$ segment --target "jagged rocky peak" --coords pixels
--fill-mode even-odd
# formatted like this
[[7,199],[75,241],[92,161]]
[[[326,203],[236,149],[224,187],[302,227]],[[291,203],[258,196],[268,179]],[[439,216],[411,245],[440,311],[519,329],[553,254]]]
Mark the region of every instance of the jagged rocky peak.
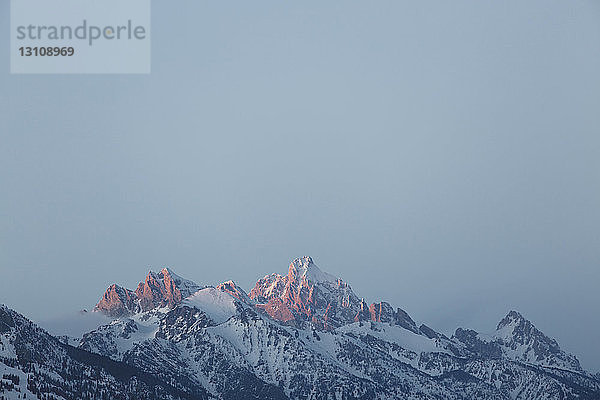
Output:
[[530,321],[525,318],[517,311],[510,311],[498,324],[494,337],[504,348],[504,352],[513,358],[523,361],[551,367],[555,367],[578,371],[582,370],[579,362],[576,357],[561,350],[556,340],[547,336],[533,325]]
[[136,303],[136,296],[134,292],[128,289],[122,287],[116,284],[112,284],[106,291],[94,308],[93,311],[99,311],[111,317],[117,317],[130,314],[135,312],[137,306]]
[[184,299],[202,288],[192,281],[183,278],[176,274],[170,268],[164,268],[158,272],[149,271],[144,281],[139,283],[137,289],[133,291],[114,284],[109,287],[93,310],[98,311],[112,317],[119,317],[133,314],[137,312],[145,312],[160,307],[173,307],[178,304]]
[[370,304],[356,296],[349,285],[341,279],[321,270],[315,263],[311,257],[306,256],[294,259],[290,264],[287,275],[272,274],[260,279],[250,293],[250,298],[257,303],[256,307],[266,312],[270,317],[280,321],[297,324],[310,323],[318,329],[331,330],[350,323],[362,321],[369,321],[384,322],[399,325],[415,333],[420,334],[416,324],[405,311],[399,308],[395,311],[390,304],[383,302]]
[[225,292],[238,299],[247,303],[252,303],[252,301],[245,291],[236,284],[233,280],[229,280],[218,285],[216,288],[223,292]]
[[[402,310],[401,308],[397,308],[397,310],[394,316],[394,323],[402,327],[415,333],[419,334],[421,333],[416,324],[406,311]],[[441,337],[447,339],[445,336],[441,335]]]
[[250,293],[250,298],[258,303],[257,307],[263,310],[273,318],[285,322],[297,323],[311,322],[316,328],[331,329],[352,322],[359,311],[361,304],[360,300],[352,291],[349,285],[332,275],[322,271],[314,262],[312,258],[307,256],[294,259],[290,264],[287,275],[272,274],[260,279]]
[[509,345],[522,345],[539,341],[544,342],[547,346],[550,352],[558,353],[560,350],[557,342],[553,339],[546,336],[533,325],[530,321],[526,319],[518,312],[513,310],[508,313],[498,324],[494,336]]
[[305,280],[312,283],[320,283],[324,282],[337,283],[339,278],[324,272],[313,262],[312,258],[308,256],[304,256],[293,260],[289,267],[288,274],[288,278],[292,281],[299,282],[297,281]]
[[184,279],[177,275],[171,269],[165,268],[158,273],[149,272],[144,282],[140,282],[135,292],[139,300],[139,304],[142,311],[147,311],[159,307],[172,307],[179,303],[185,298],[200,289],[200,286],[190,280]]
[[484,335],[472,330],[459,328],[455,332],[453,338],[463,343],[469,351],[486,358],[498,358],[503,357],[511,360],[548,367],[563,369],[573,371],[583,371],[576,357],[561,350],[556,340],[548,337],[517,311],[510,311],[498,324],[495,332],[491,335]]
[[500,330],[508,326],[513,326],[521,324],[531,323],[523,317],[518,311],[512,310],[498,323],[496,330]]

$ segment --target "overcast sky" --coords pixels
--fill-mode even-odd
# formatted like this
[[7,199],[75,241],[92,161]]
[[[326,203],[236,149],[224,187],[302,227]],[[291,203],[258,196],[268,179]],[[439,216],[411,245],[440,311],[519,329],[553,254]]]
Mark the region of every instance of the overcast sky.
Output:
[[458,325],[489,333],[510,309],[517,309],[591,369],[600,371],[600,153],[600,4],[597,0],[481,1],[211,1],[153,1],[152,74],[147,76],[21,76],[9,74],[8,1],[0,2],[1,53],[0,77],[0,301],[38,321],[92,306],[113,281],[133,288],[151,268],[171,267],[179,274],[206,285],[233,278],[248,291],[267,272],[285,273],[292,258],[310,254],[322,269],[345,279],[367,301],[385,300],[408,311],[416,319],[450,335]]

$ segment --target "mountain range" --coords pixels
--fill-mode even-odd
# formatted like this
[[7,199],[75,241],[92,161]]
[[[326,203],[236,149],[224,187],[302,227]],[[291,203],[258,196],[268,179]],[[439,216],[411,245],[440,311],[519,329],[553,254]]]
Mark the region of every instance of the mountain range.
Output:
[[90,312],[106,315],[110,321],[78,337],[55,337],[6,306],[0,306],[0,399],[396,399],[442,399],[525,400],[600,399],[600,377],[584,370],[575,356],[562,350],[557,342],[543,333],[517,311],[511,311],[500,320],[493,334],[487,335],[460,327],[449,337],[423,324],[417,324],[406,311],[383,301],[368,303],[356,295],[348,283],[319,269],[310,256],[292,260],[286,275],[273,274],[262,277],[248,293],[231,280],[215,286],[199,284],[179,276],[167,267],[158,272],[150,271],[134,290],[112,284]]

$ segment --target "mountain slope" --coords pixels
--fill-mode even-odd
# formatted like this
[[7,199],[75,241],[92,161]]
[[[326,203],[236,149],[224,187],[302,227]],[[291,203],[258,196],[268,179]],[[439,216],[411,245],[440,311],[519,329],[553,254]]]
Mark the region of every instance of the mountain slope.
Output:
[[495,332],[491,335],[483,335],[472,330],[467,330],[460,328],[455,332],[454,338],[461,342],[471,351],[481,357],[502,359],[507,359],[524,363],[576,372],[583,372],[579,362],[576,357],[561,350],[557,342],[540,331],[529,321],[516,311],[510,311],[498,324]]
[[6,398],[18,398],[22,393],[32,399],[50,396],[59,399],[204,399],[210,397],[201,387],[178,389],[132,366],[122,363],[66,345],[50,335],[19,314],[2,305],[0,309],[0,371],[3,376],[11,376],[12,387],[6,386],[4,377],[1,392]]
[[[140,394],[149,388],[162,389],[170,396],[189,396],[234,399],[430,399],[532,400],[600,399],[600,379],[582,369],[576,357],[561,350],[557,342],[544,334],[518,312],[512,311],[500,321],[494,333],[487,335],[459,327],[450,338],[422,324],[418,325],[408,313],[383,301],[368,303],[356,295],[346,282],[319,269],[309,256],[292,260],[287,275],[272,274],[260,279],[249,294],[230,280],[216,286],[201,287],[169,270],[149,274],[135,292],[112,285],[96,307],[95,312],[116,316],[113,321],[83,335],[78,341],[79,350],[60,344],[67,355],[88,368],[99,368],[115,380],[114,385],[134,379],[141,385]],[[132,371],[121,377],[116,366],[125,366]],[[49,360],[54,372],[60,374],[59,364]],[[98,362],[91,362],[90,352],[97,354]],[[10,385],[12,381],[7,378],[2,385]],[[0,330],[6,329],[0,317]]]

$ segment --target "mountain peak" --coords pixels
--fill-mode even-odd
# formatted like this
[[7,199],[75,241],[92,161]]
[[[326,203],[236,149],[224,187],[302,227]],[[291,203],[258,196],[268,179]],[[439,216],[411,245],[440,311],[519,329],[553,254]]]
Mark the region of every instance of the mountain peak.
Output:
[[229,280],[218,285],[216,288],[221,291],[229,294],[234,297],[247,303],[252,303],[251,299],[250,299],[245,291],[236,284],[233,280]]
[[174,273],[171,269],[165,267],[159,272],[149,271],[144,281],[139,283],[137,289],[133,291],[114,284],[109,287],[94,309],[112,317],[119,317],[132,314],[141,311],[147,311],[159,307],[172,307],[179,303],[185,298],[200,289],[200,286],[192,281],[183,278]]
[[189,280],[180,277],[168,268],[163,268],[159,273],[149,272],[146,278],[145,282],[140,282],[135,292],[140,304],[142,311],[147,311],[154,308],[167,306],[172,307],[177,304],[190,295],[200,289],[200,286]]
[[136,301],[135,294],[131,290],[124,288],[116,284],[111,284],[94,308],[94,311],[100,311],[109,316],[116,317],[133,313],[136,308],[135,299]]
[[510,325],[517,325],[523,323],[531,323],[526,319],[524,318],[522,314],[517,311],[513,310],[511,310],[498,324],[496,330],[498,331]]
[[290,264],[287,275],[272,274],[260,279],[250,293],[250,298],[259,304],[255,306],[263,310],[273,318],[285,322],[299,323],[310,322],[321,328],[331,329],[353,321],[360,308],[360,301],[352,291],[350,286],[332,275],[322,271],[314,262],[310,256],[295,258]]
[[519,312],[512,310],[499,322],[494,336],[495,340],[503,346],[505,353],[518,360],[542,365],[562,368],[572,370],[580,371],[581,367],[576,357],[561,350],[556,340],[547,336],[537,328]]
[[558,344],[552,339],[547,337],[540,331],[528,320],[521,314],[519,312],[512,310],[498,323],[495,334],[494,336],[506,342],[515,342],[521,345],[534,340],[542,340],[548,344],[551,348],[558,348]]
[[169,277],[174,280],[178,280],[187,281],[187,280],[178,275],[171,269],[167,267],[165,267],[161,269],[161,271],[157,274],[160,276],[164,279],[164,278]]
[[305,256],[294,259],[289,266],[288,275],[289,279],[293,281],[297,281],[304,278],[309,281],[314,283],[327,282],[335,283],[338,279],[332,275],[322,271],[313,261],[313,259],[309,256]]
[[285,322],[292,322],[302,324],[307,321],[319,329],[329,330],[334,329],[343,325],[361,321],[371,321],[393,323],[418,334],[419,330],[414,322],[407,313],[399,308],[396,312],[387,302],[368,304],[365,299],[358,298],[348,284],[340,279],[321,270],[308,255],[294,259],[289,266],[288,274],[284,276],[277,274],[268,275],[258,281],[250,293],[250,298],[256,302],[256,307],[264,311],[274,319]]

